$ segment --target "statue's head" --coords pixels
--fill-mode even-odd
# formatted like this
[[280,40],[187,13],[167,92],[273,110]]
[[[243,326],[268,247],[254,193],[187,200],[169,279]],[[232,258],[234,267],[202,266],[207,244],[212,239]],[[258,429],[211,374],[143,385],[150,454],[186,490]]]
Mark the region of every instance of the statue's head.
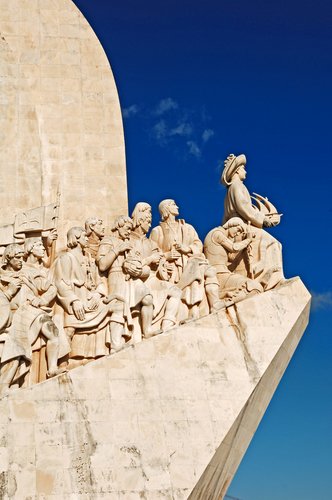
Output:
[[95,233],[98,238],[102,239],[105,234],[105,228],[103,222],[103,220],[97,217],[94,216],[89,218],[85,221],[85,231],[87,236],[89,236],[93,233]]
[[45,254],[45,248],[42,241],[40,237],[30,237],[25,240],[24,246],[24,250],[25,258],[26,258],[31,254],[38,258],[43,258]]
[[246,172],[245,168],[246,162],[246,158],[244,154],[236,156],[234,154],[230,154],[227,158],[224,163],[224,167],[221,178],[221,183],[226,186],[228,186],[231,184],[234,177],[237,174],[241,181],[246,178]]
[[6,247],[3,256],[3,267],[7,269],[10,269],[14,271],[17,271],[21,269],[23,264],[24,251],[20,245],[13,243],[15,244],[11,244]]
[[133,223],[133,229],[141,226],[143,230],[146,234],[148,232],[151,226],[152,218],[152,214],[151,207],[148,203],[144,202],[140,202],[136,204],[131,216]]
[[117,232],[120,238],[124,240],[129,238],[131,232],[133,228],[133,223],[132,219],[128,216],[122,215],[117,218],[114,222],[112,229],[111,227],[112,232]]
[[67,244],[68,248],[72,249],[80,245],[82,249],[86,247],[88,243],[88,239],[84,228],[76,226],[76,227],[71,228],[67,233]]
[[166,200],[162,200],[159,204],[159,211],[161,218],[162,221],[166,220],[170,214],[175,216],[179,215],[179,209],[174,200],[170,199],[164,199]]
[[223,225],[223,229],[227,230],[230,237],[234,237],[241,234],[245,233],[247,230],[247,224],[240,218],[238,217],[234,217],[230,219]]

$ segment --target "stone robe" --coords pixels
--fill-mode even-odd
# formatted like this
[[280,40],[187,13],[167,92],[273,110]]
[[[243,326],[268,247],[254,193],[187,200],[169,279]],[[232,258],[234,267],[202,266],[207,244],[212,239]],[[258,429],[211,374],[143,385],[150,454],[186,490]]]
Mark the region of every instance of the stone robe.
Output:
[[[172,223],[162,222],[151,231],[150,238],[161,250],[162,252],[166,253],[174,249],[177,243],[187,246],[191,249],[191,253],[187,255],[181,254],[179,258],[173,262],[169,262],[171,268],[170,277],[170,282],[177,284],[183,291],[183,301],[189,306],[198,304],[204,299],[204,284],[208,283],[205,279],[205,272],[209,265],[203,253],[203,245],[197,234],[196,230],[182,219],[179,219]],[[212,283],[217,283],[216,278],[207,278]]]
[[[174,287],[179,290],[174,284],[160,277],[159,268],[158,264],[152,264],[151,266],[143,265],[143,272],[141,279],[145,284],[149,290],[153,298],[153,304],[154,308],[153,317],[153,323],[163,318],[167,300]],[[139,235],[133,231],[130,236],[130,242],[132,243],[134,251],[138,252],[141,257],[141,260],[144,265],[145,260],[151,257],[154,253],[158,253],[159,249],[156,243],[145,236],[147,235]],[[171,319],[172,321],[176,321],[176,316],[164,319]]]
[[[110,319],[109,308],[102,301],[102,297],[107,295],[103,285],[94,271],[94,267],[90,265],[88,257],[82,256],[81,262],[70,250],[58,257],[54,265],[54,277],[57,290],[58,299],[64,310],[64,316],[63,321],[64,327],[74,328],[75,332],[72,338],[70,358],[96,358],[104,355],[109,354],[110,339],[109,326]],[[73,312],[72,303],[76,300],[80,300],[83,304],[85,312],[85,319],[81,320],[77,319]],[[94,292],[100,294],[100,299],[97,309],[92,309],[90,305]],[[119,318],[119,322],[123,322],[123,318]]]
[[228,188],[224,203],[224,215],[222,224],[226,223],[230,219],[237,216],[246,222],[250,222],[252,226],[259,228],[263,227],[264,214],[257,210],[252,204],[250,195],[246,187],[241,180],[236,179]]
[[[148,288],[144,284],[141,279],[132,279],[130,275],[126,273],[123,266],[125,261],[129,258],[133,260],[136,258],[140,262],[140,256],[138,255],[135,257],[131,251],[127,251],[117,255],[113,263],[106,272],[108,281],[108,292],[111,294],[115,294],[119,295],[125,299],[125,303],[130,307],[125,311],[128,325],[130,328],[131,324],[130,308],[131,309],[138,305],[149,292]],[[103,239],[100,245],[96,261],[99,266],[103,258],[111,252],[112,253],[117,252],[117,249],[123,244],[123,240],[115,236],[108,236]]]
[[217,227],[209,232],[206,237],[204,243],[204,252],[209,261],[217,271],[217,276],[220,288],[220,299],[231,298],[235,299],[242,290],[247,294],[253,291],[262,292],[262,288],[259,283],[231,270],[233,267],[246,257],[246,249],[241,250],[237,243],[228,237],[227,232],[223,227]]
[[[20,289],[10,302],[10,308],[13,315],[10,324],[5,333],[6,337],[0,363],[4,363],[21,357],[19,367],[12,382],[14,383],[29,371],[32,363],[33,352],[40,350],[45,344],[45,340],[41,333],[42,324],[45,320],[45,316],[52,320],[52,304],[56,295],[56,288],[49,278],[48,271],[42,266],[29,265],[25,263],[21,271],[15,272],[2,270],[0,278],[3,287],[7,287],[11,280],[16,279],[21,279],[22,285]],[[69,352],[69,345],[65,336],[60,334],[59,337],[59,359],[64,356]],[[38,307],[31,305],[31,300],[37,297],[42,297],[47,305]],[[35,375],[36,381],[45,379],[45,373]]]
[[282,257],[282,246],[280,242],[263,229],[264,214],[254,207],[252,204],[250,195],[246,187],[241,180],[236,179],[228,188],[224,203],[224,211],[223,224],[234,217],[239,217],[246,223],[251,225],[250,231],[256,236],[250,247],[247,261],[241,260],[235,271],[250,278],[257,279],[261,284],[265,290],[271,289],[279,282],[284,279]]

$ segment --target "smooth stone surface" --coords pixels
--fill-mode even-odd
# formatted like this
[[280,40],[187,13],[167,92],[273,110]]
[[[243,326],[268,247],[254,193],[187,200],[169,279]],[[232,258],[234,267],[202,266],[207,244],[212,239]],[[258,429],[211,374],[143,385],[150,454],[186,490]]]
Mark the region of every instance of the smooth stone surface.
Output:
[[11,223],[16,212],[55,202],[58,185],[61,192],[60,223],[60,234],[65,233],[69,226],[81,225],[88,216],[99,215],[108,226],[116,216],[127,212],[127,192],[124,138],[121,113],[117,90],[108,60],[97,38],[88,23],[71,0],[0,0],[0,170],[1,174],[0,191],[1,216],[0,225]]
[[14,390],[0,402],[0,490],[4,498],[95,499],[186,499],[215,499],[223,497],[250,440],[308,322],[310,295],[298,277],[275,289],[250,298],[216,314],[199,319],[62,375],[27,389]]

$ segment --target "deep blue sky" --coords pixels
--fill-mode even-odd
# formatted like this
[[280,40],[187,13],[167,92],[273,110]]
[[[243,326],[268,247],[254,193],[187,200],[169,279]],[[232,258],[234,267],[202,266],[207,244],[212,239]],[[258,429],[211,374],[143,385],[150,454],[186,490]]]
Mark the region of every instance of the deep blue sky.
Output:
[[332,309],[331,234],[331,203],[332,159],[330,153],[332,98],[332,5],[330,0],[264,0],[192,0],[144,1],[74,0],[99,37],[110,60],[117,84],[124,115],[130,209],[139,201],[147,201],[154,206],[154,224],[158,223],[157,204],[165,197],[174,197],[180,207],[181,215],[195,226],[203,239],[209,229],[219,224],[222,217],[224,190],[219,184],[220,164],[229,153],[246,153],[248,161],[248,186],[250,190],[268,196],[285,216],[273,233],[283,244],[286,276],[300,275],[307,286],[315,295],[315,309],[312,313],[311,323],[279,387],[228,493],[245,500],[332,500],[331,454],[332,450],[332,372],[331,367],[332,347],[331,316]]

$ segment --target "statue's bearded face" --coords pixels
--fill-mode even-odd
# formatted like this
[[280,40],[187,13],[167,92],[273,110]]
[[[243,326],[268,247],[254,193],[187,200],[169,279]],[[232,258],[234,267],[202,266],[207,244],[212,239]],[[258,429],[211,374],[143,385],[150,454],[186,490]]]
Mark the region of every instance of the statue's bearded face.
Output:
[[140,221],[140,225],[145,233],[147,233],[149,230],[151,226],[152,220],[152,216],[151,211],[152,210],[148,209],[141,214]]
[[174,200],[173,200],[169,203],[168,208],[169,214],[176,216],[179,215],[179,209]]
[[99,219],[95,224],[91,226],[91,230],[98,236],[96,237],[102,238],[105,234],[105,228],[103,222],[103,220]]
[[130,222],[126,222],[123,226],[118,228],[118,233],[120,237],[120,238],[124,240],[129,238],[132,229],[132,225]]

